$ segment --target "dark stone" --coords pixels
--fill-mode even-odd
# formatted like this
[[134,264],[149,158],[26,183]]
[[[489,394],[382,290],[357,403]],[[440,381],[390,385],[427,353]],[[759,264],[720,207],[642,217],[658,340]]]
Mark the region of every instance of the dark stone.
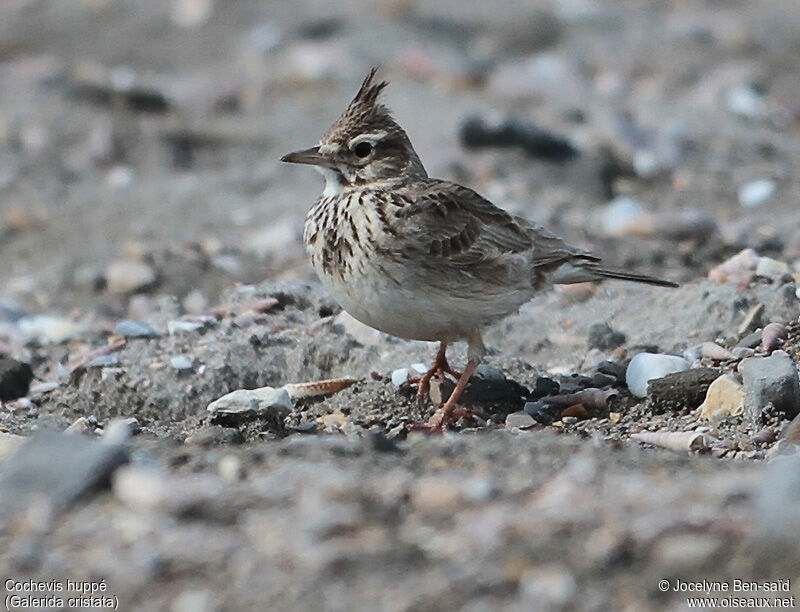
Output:
[[391,453],[400,453],[402,450],[395,441],[387,437],[381,433],[374,432],[369,434],[369,438],[372,448],[378,452]]
[[527,402],[524,407],[524,411],[530,415],[533,419],[542,424],[547,425],[551,424],[559,419],[563,410],[563,406],[559,406],[554,404],[548,404],[543,401],[538,401],[534,402]]
[[492,123],[477,117],[471,117],[464,121],[460,129],[460,138],[463,145],[467,148],[497,147],[504,148],[520,148],[529,156],[556,162],[564,162],[574,158],[578,155],[578,150],[565,138],[542,129],[531,123],[510,118],[498,123]]
[[[488,368],[481,373],[476,373],[463,393],[460,402],[469,405],[494,406],[502,406],[504,410],[510,412],[521,408],[529,394],[527,389],[515,381],[507,378],[498,370]],[[443,390],[442,401],[446,401],[451,392]]]
[[605,322],[598,322],[591,325],[588,331],[587,341],[589,349],[612,350],[620,346],[624,345],[627,339],[624,334],[613,329]]
[[759,346],[761,342],[762,338],[762,330],[758,330],[747,335],[740,340],[736,345],[736,347],[751,348],[755,348]]
[[71,436],[53,432],[43,432],[34,436],[0,465],[0,521],[8,518],[39,498],[47,498],[56,510],[62,509],[84,495],[108,486],[111,474],[121,465],[127,462],[128,456],[124,448],[117,445],[106,444],[81,436]]
[[560,386],[558,382],[552,379],[545,377],[538,377],[530,397],[535,400],[546,396],[555,395],[560,392]]
[[619,362],[606,360],[608,361],[603,361],[596,367],[599,373],[613,377],[617,383],[625,384],[627,367],[625,364]]
[[648,405],[654,413],[675,412],[694,409],[701,405],[705,399],[710,384],[720,376],[721,371],[714,368],[697,368],[671,374],[648,382]]
[[14,400],[26,396],[29,390],[31,381],[33,380],[33,373],[29,364],[21,362],[11,358],[2,358],[0,361],[0,401],[4,402]]

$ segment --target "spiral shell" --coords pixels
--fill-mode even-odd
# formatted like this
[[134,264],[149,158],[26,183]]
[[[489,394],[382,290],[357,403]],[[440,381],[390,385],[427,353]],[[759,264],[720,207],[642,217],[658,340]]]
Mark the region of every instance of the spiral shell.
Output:
[[762,333],[761,344],[762,348],[768,353],[770,353],[779,347],[788,336],[788,330],[783,324],[772,322],[766,325]]
[[678,452],[690,452],[702,450],[710,447],[710,437],[703,433],[694,431],[688,432],[670,432],[666,431],[656,432],[645,432],[631,434],[631,438],[641,442]]
[[330,395],[350,386],[356,382],[357,378],[346,377],[309,382],[286,384],[284,387],[292,400],[303,398],[318,397]]

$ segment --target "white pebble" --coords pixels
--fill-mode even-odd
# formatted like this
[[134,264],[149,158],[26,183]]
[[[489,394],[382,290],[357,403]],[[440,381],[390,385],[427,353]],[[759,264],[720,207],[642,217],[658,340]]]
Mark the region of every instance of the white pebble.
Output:
[[112,262],[106,267],[105,274],[108,290],[115,293],[132,293],[143,289],[153,284],[156,280],[156,273],[150,266],[143,262],[134,260],[121,259]]
[[725,100],[728,111],[739,116],[751,119],[759,117],[763,115],[765,111],[765,104],[761,95],[750,85],[744,84],[733,87],[727,91]]
[[167,323],[167,328],[170,335],[175,335],[183,333],[191,333],[197,331],[203,327],[204,323],[197,321],[188,321],[174,320]]
[[172,367],[178,370],[187,370],[193,368],[193,361],[191,358],[184,355],[178,355],[171,357],[170,362]]
[[229,393],[210,403],[206,409],[213,414],[220,413],[235,414],[252,412],[258,414],[274,413],[284,416],[293,409],[293,404],[286,388],[275,389],[270,386],[256,389],[240,389]]
[[771,197],[774,193],[776,188],[774,181],[770,179],[759,179],[748,182],[739,189],[739,200],[741,205],[747,208],[755,207],[761,204]]
[[684,358],[670,355],[647,353],[638,353],[631,361],[626,372],[626,382],[632,394],[638,397],[647,397],[647,384],[649,380],[661,378],[670,374],[687,370],[690,364]]
[[411,364],[410,369],[419,374],[425,374],[428,370],[428,366],[422,363],[413,363],[415,364]]
[[70,320],[65,318],[53,315],[33,315],[24,317],[17,321],[17,326],[24,336],[30,339],[34,339],[43,344],[52,343],[57,344],[66,341],[81,332],[81,326]]
[[632,198],[623,196],[612,200],[606,207],[602,215],[602,228],[605,234],[612,236],[621,236],[626,234],[631,226],[636,224],[639,220],[646,216],[646,213],[638,202]]
[[757,276],[774,279],[779,279],[791,272],[788,263],[771,258],[763,256],[759,258],[755,273]]
[[409,368],[400,368],[393,371],[391,375],[391,379],[393,384],[397,387],[401,387],[411,377]]

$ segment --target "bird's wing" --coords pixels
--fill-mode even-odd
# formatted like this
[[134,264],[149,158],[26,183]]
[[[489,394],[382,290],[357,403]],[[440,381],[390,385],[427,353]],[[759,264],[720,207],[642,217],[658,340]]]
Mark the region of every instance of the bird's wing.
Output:
[[397,192],[403,206],[395,212],[396,228],[402,239],[402,249],[406,254],[446,260],[448,266],[467,267],[484,262],[490,262],[509,255],[524,254],[532,268],[547,266],[577,258],[591,260],[596,259],[584,251],[568,244],[543,228],[522,218],[511,215],[470,189],[451,182],[428,180],[406,186]]

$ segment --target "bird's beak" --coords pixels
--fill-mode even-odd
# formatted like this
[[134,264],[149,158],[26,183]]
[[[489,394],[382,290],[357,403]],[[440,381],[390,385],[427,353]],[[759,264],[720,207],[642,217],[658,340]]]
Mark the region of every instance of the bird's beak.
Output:
[[282,162],[313,165],[325,167],[333,167],[334,165],[332,161],[319,152],[319,146],[315,146],[310,148],[289,153],[280,158]]

